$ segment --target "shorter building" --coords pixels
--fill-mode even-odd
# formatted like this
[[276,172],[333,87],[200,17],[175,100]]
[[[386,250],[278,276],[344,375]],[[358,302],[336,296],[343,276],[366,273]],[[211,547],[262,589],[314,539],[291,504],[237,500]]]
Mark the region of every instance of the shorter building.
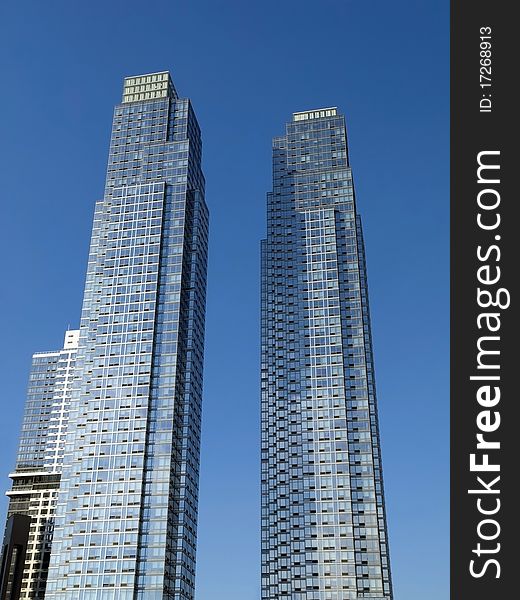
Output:
[[60,479],[72,379],[78,345],[79,331],[66,331],[63,348],[57,351],[37,353],[33,356],[15,471],[9,475],[13,482],[12,487],[6,494],[9,498],[8,528],[13,521],[11,517],[23,515],[31,517],[19,600],[44,600],[54,523],[54,515]]

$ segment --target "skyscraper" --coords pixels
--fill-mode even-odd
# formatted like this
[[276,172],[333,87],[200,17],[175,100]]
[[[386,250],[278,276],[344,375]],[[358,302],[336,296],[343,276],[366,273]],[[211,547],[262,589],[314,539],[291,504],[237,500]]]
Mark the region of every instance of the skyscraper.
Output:
[[360,217],[357,211],[347,146],[345,119],[333,108],[294,113],[284,135],[273,140],[273,191],[267,195],[267,239],[262,242],[261,358],[262,485],[262,600],[303,600],[392,599],[392,593],[383,486],[364,247]]
[[96,204],[81,317],[79,342],[71,396],[46,595],[46,600],[192,600],[194,590],[208,225],[201,160],[201,140],[199,127],[189,99],[180,99],[167,72],[125,78],[122,102],[115,107],[104,197]]
[[15,470],[10,475],[13,481],[12,489],[6,493],[9,498],[8,517],[21,514],[31,517],[30,527],[20,592],[20,600],[44,600],[54,522],[54,514],[62,467],[65,431],[67,426],[73,373],[78,345],[79,331],[67,331],[62,350],[47,352],[40,352],[33,355],[19,447]]

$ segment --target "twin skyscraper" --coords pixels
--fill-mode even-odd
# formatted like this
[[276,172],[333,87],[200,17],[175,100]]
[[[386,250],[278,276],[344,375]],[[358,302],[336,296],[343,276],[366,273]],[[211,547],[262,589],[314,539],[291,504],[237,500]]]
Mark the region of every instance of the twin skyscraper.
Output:
[[[9,497],[8,519],[2,552],[0,600],[194,600],[208,237],[208,217],[201,166],[201,133],[189,99],[179,98],[168,72],[125,78],[122,102],[115,108],[104,197],[96,204],[79,332],[68,330],[62,350],[34,354],[19,449]],[[390,600],[392,596],[363,237],[349,162],[344,118],[333,108],[294,113],[284,136],[273,139],[273,190],[267,196],[267,238],[262,241],[261,352],[261,600]]]

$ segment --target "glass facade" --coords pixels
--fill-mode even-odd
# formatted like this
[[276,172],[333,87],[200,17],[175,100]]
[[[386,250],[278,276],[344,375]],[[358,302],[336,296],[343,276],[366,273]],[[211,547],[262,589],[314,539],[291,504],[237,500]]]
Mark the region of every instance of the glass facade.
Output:
[[365,260],[361,221],[357,210],[348,153],[345,120],[334,107],[295,113],[283,136],[273,140],[273,189],[267,199],[267,237],[262,243],[261,374],[262,600],[352,600],[356,599],[391,600],[392,591],[386,523]]
[[33,355],[15,471],[9,475],[13,482],[12,489],[7,492],[9,499],[8,518],[14,515],[28,515],[31,519],[20,594],[20,600],[44,600],[54,523],[54,516],[63,458],[65,432],[67,427],[72,381],[78,344],[79,331],[66,331],[63,350],[37,353]]
[[204,179],[201,168],[201,135],[190,101],[178,97],[168,72],[125,78],[122,103],[115,107],[104,198],[96,204],[81,319],[79,345],[72,391],[47,588],[46,600],[193,600],[194,589],[208,228],[208,212],[204,198]]

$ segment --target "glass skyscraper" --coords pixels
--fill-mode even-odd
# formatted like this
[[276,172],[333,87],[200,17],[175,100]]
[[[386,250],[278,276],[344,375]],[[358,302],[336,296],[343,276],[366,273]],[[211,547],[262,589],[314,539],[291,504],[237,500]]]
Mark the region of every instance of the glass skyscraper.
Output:
[[72,387],[46,594],[46,600],[193,600],[195,565],[208,228],[208,212],[204,198],[204,179],[201,168],[201,134],[190,101],[178,97],[168,72],[125,78],[122,102],[115,107],[104,197],[96,203],[80,327],[79,343]]
[[345,120],[334,107],[295,113],[284,135],[273,140],[273,189],[267,200],[268,236],[262,243],[261,372],[262,575],[262,600],[317,600],[392,599],[392,591],[386,523],[364,246],[360,216],[357,212],[348,153]]
[[54,515],[62,467],[65,433],[68,421],[71,387],[78,345],[79,331],[66,331],[63,349],[33,354],[18,453],[15,470],[10,476],[13,482],[12,489],[6,493],[9,498],[8,517],[21,514],[31,517],[20,596],[20,600],[43,600],[45,592],[54,523]]

